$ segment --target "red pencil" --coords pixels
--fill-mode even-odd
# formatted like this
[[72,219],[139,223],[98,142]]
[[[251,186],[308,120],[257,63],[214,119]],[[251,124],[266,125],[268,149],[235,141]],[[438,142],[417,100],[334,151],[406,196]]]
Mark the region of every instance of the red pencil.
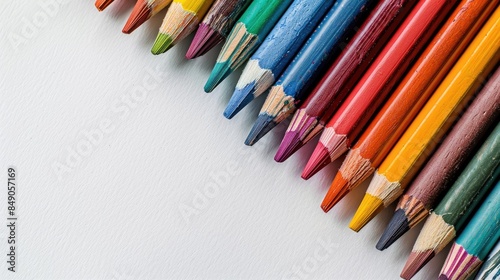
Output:
[[434,92],[474,37],[500,0],[494,0],[485,2],[473,0],[462,0],[434,37],[402,80],[386,102],[363,132],[349,152],[334,179],[322,204],[323,209],[328,209],[332,207],[353,189],[358,186],[373,173],[387,155],[427,101]]
[[307,164],[302,174],[302,178],[307,179],[346,152],[377,109],[383,102],[389,94],[394,86],[404,74],[419,52],[426,44],[457,1],[437,0],[420,1],[403,23],[348,97],[326,126],[318,144]]
[[415,5],[417,1],[403,0],[384,0],[377,5],[346,47],[327,72],[303,104],[294,115],[275,157],[275,161],[282,162],[303,146],[322,131],[326,123],[333,115],[347,95],[366,71],[372,61],[385,45],[402,21]]

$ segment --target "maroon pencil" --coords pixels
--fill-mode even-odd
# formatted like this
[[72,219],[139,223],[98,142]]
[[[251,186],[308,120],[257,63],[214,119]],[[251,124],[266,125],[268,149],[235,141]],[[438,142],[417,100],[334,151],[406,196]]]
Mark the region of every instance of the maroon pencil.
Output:
[[186,54],[186,58],[191,59],[204,55],[207,52],[225,39],[231,30],[233,26],[239,17],[245,10],[251,2],[250,0],[216,0],[200,24],[193,40]]
[[378,4],[336,61],[332,65],[320,82],[294,115],[275,157],[276,161],[281,162],[285,160],[323,130],[325,124],[333,115],[347,95],[366,71],[372,60],[381,50],[404,18],[417,2],[410,0],[384,0]]
[[471,105],[460,119],[428,162],[399,202],[393,217],[377,245],[378,250],[384,250],[410,229],[425,219],[441,198],[452,185],[484,139],[500,119],[500,69],[499,67],[483,89],[481,94]]

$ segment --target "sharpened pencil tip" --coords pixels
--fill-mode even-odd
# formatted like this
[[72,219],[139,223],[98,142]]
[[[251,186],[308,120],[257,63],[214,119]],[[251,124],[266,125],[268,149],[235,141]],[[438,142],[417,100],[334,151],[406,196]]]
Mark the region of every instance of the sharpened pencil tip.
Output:
[[95,7],[101,12],[109,6],[113,1],[114,0],[97,0],[95,3]]
[[303,108],[297,110],[293,117],[282,141],[280,145],[276,154],[275,159],[278,162],[282,162],[287,159],[302,147],[311,139],[321,131],[316,129],[318,124],[318,120],[313,116],[308,115],[305,109],[301,109]]
[[425,250],[427,251],[420,252],[416,252],[412,251],[404,267],[400,276],[404,279],[408,280],[412,278],[419,270],[433,258],[435,254],[433,250]]
[[397,209],[394,214],[390,222],[381,237],[376,246],[377,249],[383,251],[391,245],[409,230],[410,228],[409,220],[407,219],[405,211],[402,209]]
[[132,32],[136,29],[151,17],[151,9],[148,5],[147,1],[141,0],[139,0],[135,5],[123,29],[122,28],[122,32],[126,34],[130,34]]
[[335,177],[322,203],[321,207],[325,213],[331,210],[349,191],[349,182],[343,178],[342,173],[338,172]]
[[282,141],[274,158],[276,162],[283,162],[291,156],[296,151],[302,146],[301,143],[299,133],[294,131],[287,131],[284,136]]
[[202,22],[199,26],[197,31],[194,37],[186,54],[186,59],[192,59],[196,58],[205,54],[214,47],[224,40],[224,37],[220,33],[216,31],[210,26]]
[[230,67],[230,63],[226,61],[227,62],[216,62],[216,63],[204,87],[205,92],[209,93],[213,91],[224,79],[232,73],[232,69]]
[[154,43],[151,51],[154,55],[158,55],[163,53],[169,50],[173,45],[172,46],[173,41],[171,36],[167,35],[168,34],[159,33]]
[[273,117],[266,114],[259,114],[259,115],[252,128],[246,140],[245,139],[245,144],[251,146],[254,144],[270,131],[270,130],[276,126],[276,124],[273,120]]
[[[477,253],[469,253],[466,248],[466,247],[459,244],[461,236],[457,241],[454,242],[452,246],[444,264],[441,270],[439,279],[469,279],[474,278],[475,273],[483,263],[483,262],[479,257]],[[469,250],[472,250],[473,246],[469,246]],[[470,223],[474,224],[473,222]]]
[[360,230],[371,220],[383,209],[383,201],[379,198],[372,195],[368,193],[366,193],[362,201],[350,223],[349,226],[351,229],[357,232]]
[[326,166],[331,163],[330,154],[327,148],[320,142],[316,147],[312,154],[303,171],[301,177],[306,180],[310,178]]
[[236,88],[224,112],[224,116],[229,119],[233,117],[247,105],[254,99],[253,92],[254,87],[255,83],[253,82],[248,84],[243,88],[240,89]]

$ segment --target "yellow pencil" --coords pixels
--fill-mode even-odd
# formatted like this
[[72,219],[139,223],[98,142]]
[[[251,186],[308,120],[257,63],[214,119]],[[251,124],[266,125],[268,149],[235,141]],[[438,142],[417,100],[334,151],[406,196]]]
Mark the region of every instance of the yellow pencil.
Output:
[[468,101],[500,59],[500,7],[493,14],[451,70],[427,103],[382,163],[373,178],[363,199],[349,226],[353,230],[358,231],[380,211],[398,198],[440,141],[443,136],[454,122]]
[[160,54],[165,52],[196,29],[196,28],[211,5],[214,0],[174,0],[170,6],[166,14],[154,44],[151,51],[155,55]]

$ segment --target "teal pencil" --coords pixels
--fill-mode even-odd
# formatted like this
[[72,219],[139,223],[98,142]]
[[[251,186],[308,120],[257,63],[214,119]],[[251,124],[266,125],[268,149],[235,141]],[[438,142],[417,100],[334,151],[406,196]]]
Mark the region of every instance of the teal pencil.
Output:
[[475,272],[481,265],[500,237],[500,181],[499,181],[475,214],[453,245],[449,254],[441,271],[440,280],[455,279],[466,279],[475,273]]
[[481,268],[475,279],[478,280],[496,280],[500,279],[500,242],[497,242],[495,249],[493,249],[489,256]]
[[243,14],[238,20],[232,29],[217,59],[216,63],[208,80],[204,88],[206,92],[210,92],[220,83],[236,69],[246,62],[246,61],[260,45],[265,38],[288,7],[293,0],[254,0]]

